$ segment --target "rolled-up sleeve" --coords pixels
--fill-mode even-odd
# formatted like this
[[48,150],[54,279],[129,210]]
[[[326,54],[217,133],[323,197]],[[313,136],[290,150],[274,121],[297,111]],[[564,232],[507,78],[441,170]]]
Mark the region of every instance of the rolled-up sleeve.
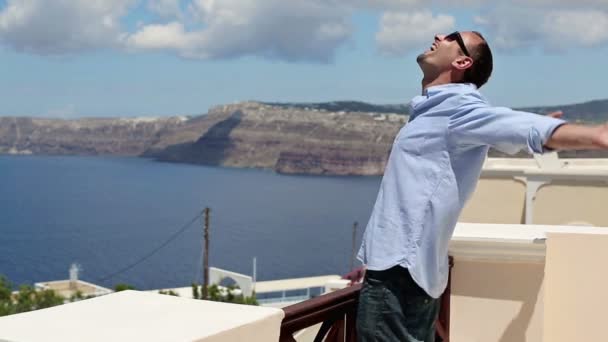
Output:
[[450,132],[453,142],[460,145],[486,145],[508,154],[514,154],[525,148],[531,153],[543,153],[549,149],[544,146],[556,129],[566,122],[563,120],[536,114],[514,110],[504,107],[495,107],[480,105],[471,105],[464,108],[450,118]]

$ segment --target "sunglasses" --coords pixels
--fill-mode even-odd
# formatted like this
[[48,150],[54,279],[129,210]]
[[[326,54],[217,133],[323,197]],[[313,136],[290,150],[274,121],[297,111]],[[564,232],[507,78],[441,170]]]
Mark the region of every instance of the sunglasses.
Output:
[[460,32],[456,31],[452,33],[444,37],[446,38],[443,39],[450,41],[456,41],[461,49],[465,56],[470,57],[471,57],[468,51],[461,35]]

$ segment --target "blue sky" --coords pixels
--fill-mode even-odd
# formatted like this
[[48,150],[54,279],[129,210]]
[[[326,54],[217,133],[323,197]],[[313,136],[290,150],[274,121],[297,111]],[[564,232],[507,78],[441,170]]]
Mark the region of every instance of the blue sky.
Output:
[[420,92],[421,74],[415,61],[416,55],[430,46],[434,33],[473,29],[483,32],[494,51],[495,69],[492,79],[481,91],[495,104],[507,106],[558,105],[608,98],[606,57],[608,53],[608,5],[606,0],[569,1],[565,0],[492,1],[468,0],[457,6],[452,2],[438,0],[431,7],[418,0],[143,0],[0,0],[0,91],[3,95],[0,115],[23,115],[53,117],[194,115],[204,113],[210,106],[248,100],[314,102],[341,100],[357,100],[375,103],[404,103]]

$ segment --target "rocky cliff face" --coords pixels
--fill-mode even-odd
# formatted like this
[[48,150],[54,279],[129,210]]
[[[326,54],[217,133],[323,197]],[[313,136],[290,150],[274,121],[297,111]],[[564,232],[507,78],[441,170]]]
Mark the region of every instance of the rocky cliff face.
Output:
[[392,114],[356,113],[348,112],[331,112],[290,107],[282,107],[250,102],[213,108],[199,124],[201,135],[196,141],[189,142],[184,139],[173,139],[172,142],[181,141],[176,144],[167,144],[164,138],[145,154],[166,161],[194,163],[235,167],[247,167],[270,168],[282,173],[328,174],[341,175],[377,175],[382,173],[393,140],[398,130],[406,122],[407,116]]
[[84,119],[72,120],[8,117],[0,118],[0,153],[20,154],[73,155],[118,155],[151,157],[162,161],[238,167],[268,168],[283,173],[350,175],[377,175],[382,173],[394,137],[407,119],[405,115],[366,112],[328,111],[322,108],[304,108],[296,106],[263,104],[254,102],[247,102],[238,104],[214,107],[205,115],[192,118],[124,119]]
[[[151,157],[162,161],[238,167],[268,168],[283,173],[347,175],[379,175],[383,172],[394,137],[408,119],[403,106],[378,106],[355,102],[335,102],[323,104],[269,104],[248,102],[215,107],[205,115],[192,118],[179,117],[150,119],[85,119],[71,120],[0,117],[0,153],[27,154],[98,155],[119,155]],[[608,100],[579,105],[583,109],[577,110],[577,105],[567,106],[566,119],[573,121],[584,121],[592,110],[597,110],[589,121],[605,121],[608,116]],[[588,152],[583,154],[570,152],[563,157],[608,157],[608,152]],[[547,112],[554,108],[534,108],[538,112]],[[490,156],[504,156],[492,150]],[[393,110],[401,114],[390,114]]]
[[115,155],[138,156],[151,147],[164,133],[183,126],[187,119],[182,117],[150,119],[137,119],[115,118],[66,120],[17,117],[0,117],[0,153],[19,154],[76,155]]

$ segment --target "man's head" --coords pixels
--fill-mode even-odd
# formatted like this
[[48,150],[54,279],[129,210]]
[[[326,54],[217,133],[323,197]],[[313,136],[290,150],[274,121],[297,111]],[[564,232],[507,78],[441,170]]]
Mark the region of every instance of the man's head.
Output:
[[491,51],[486,41],[480,33],[476,32],[457,32],[447,35],[436,35],[433,43],[430,49],[419,55],[417,59],[418,63],[423,71],[425,80],[431,82],[442,78],[443,81],[457,83],[473,83],[479,88],[485,84],[491,75],[493,67],[493,60]]

